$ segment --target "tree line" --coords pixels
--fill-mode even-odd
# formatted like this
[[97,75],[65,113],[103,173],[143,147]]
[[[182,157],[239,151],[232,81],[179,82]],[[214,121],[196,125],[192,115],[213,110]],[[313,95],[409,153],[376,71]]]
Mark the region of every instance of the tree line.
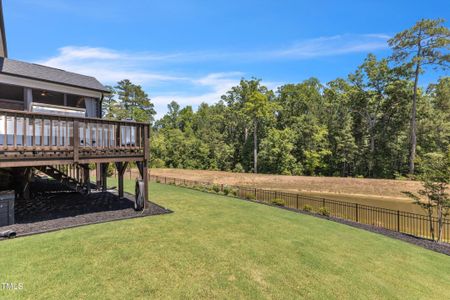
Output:
[[431,154],[446,155],[450,152],[450,78],[445,76],[423,88],[419,83],[420,76],[437,68],[448,70],[450,59],[449,51],[450,34],[443,20],[421,20],[412,27],[394,36],[389,42],[393,54],[387,58],[378,58],[370,53],[356,70],[344,78],[338,78],[327,83],[311,78],[299,83],[286,84],[273,91],[264,86],[259,78],[242,79],[238,85],[232,88],[215,104],[202,103],[195,111],[191,106],[181,107],[175,100],[168,105],[168,111],[161,119],[154,121],[155,110],[148,96],[141,87],[126,80],[121,81],[103,101],[103,112],[105,117],[113,119],[130,119],[152,122],[151,155],[150,167],[162,167],[217,170],[295,175],[347,176],[375,178],[395,178],[421,171],[423,160]]

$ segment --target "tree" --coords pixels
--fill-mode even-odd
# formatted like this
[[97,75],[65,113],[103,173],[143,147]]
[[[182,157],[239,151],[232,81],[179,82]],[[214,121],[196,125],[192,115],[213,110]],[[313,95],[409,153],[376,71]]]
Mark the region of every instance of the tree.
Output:
[[[446,154],[440,153],[431,153],[426,155],[421,165],[422,173],[418,178],[422,181],[423,189],[419,191],[419,195],[412,193],[405,193],[414,200],[415,203],[425,209],[428,215],[430,231],[433,240],[440,242],[442,237],[444,226],[443,226],[445,217],[449,215],[450,209],[450,197],[448,191],[449,191],[450,177],[450,146]],[[437,215],[437,237],[435,237],[435,229],[433,218],[435,211]]]
[[153,118],[156,113],[154,106],[147,94],[144,91],[141,86],[133,84],[130,80],[126,79],[119,82],[115,88],[116,89],[120,104],[122,108],[118,113],[118,118],[123,119],[131,119],[140,122],[145,122],[152,123],[154,119]]
[[294,147],[295,137],[295,133],[293,130],[289,129],[280,130],[271,128],[273,129],[269,129],[267,137],[261,141],[261,150],[259,154],[261,159],[262,170],[266,173],[289,175],[300,175],[302,171],[301,165],[297,163],[295,158],[292,153]]
[[103,100],[102,105],[102,114],[103,118],[110,119],[115,119],[116,111],[118,108],[118,103],[116,99],[115,100],[116,92],[113,87],[109,86],[105,86],[110,92],[110,94],[106,95]]
[[324,97],[325,103],[323,108],[326,112],[327,118],[328,138],[332,154],[330,158],[329,169],[329,175],[349,176],[352,172],[351,167],[354,162],[358,150],[353,133],[353,117],[351,113],[350,97],[349,92],[352,88],[347,82],[342,79],[337,79],[328,83],[324,93]]
[[412,27],[397,34],[393,38],[388,41],[394,52],[392,56],[393,61],[399,63],[403,63],[404,67],[409,69],[413,68],[413,75],[414,80],[410,130],[410,145],[409,168],[409,173],[414,174],[417,143],[417,126],[416,122],[417,104],[418,84],[420,75],[424,70],[426,66],[449,68],[450,58],[450,54],[444,51],[449,51],[450,39],[450,30],[442,24],[446,21],[442,19],[431,20],[429,19],[422,19]]
[[254,173],[257,173],[258,159],[258,127],[259,123],[266,119],[274,118],[275,108],[275,104],[270,102],[267,96],[257,91],[253,92],[245,103],[243,109],[244,113],[252,120],[253,124],[253,147],[254,169]]
[[167,105],[168,111],[161,119],[156,122],[155,126],[158,127],[169,129],[169,128],[172,129],[179,128],[178,124],[179,120],[180,106],[176,101],[172,101]]
[[445,152],[450,144],[450,77],[443,77],[435,84],[430,84],[425,95],[421,99],[418,104],[417,135],[417,142],[418,144],[417,155],[420,159],[421,155],[434,152]]
[[[271,102],[273,99],[273,92],[269,90],[265,86],[261,85],[261,80],[253,78],[249,80],[242,79],[238,85],[231,88],[226,94],[221,97],[223,105],[225,105],[223,110],[224,116],[224,124],[227,124],[223,129],[225,142],[234,149],[233,160],[231,165],[234,166],[239,163],[246,171],[250,171],[252,168],[252,159],[254,164],[254,160],[252,154],[254,146],[250,139],[248,139],[249,132],[254,121],[246,115],[244,108],[245,104],[254,93],[258,92],[266,96]],[[261,137],[264,135],[264,124],[259,124],[258,133]]]

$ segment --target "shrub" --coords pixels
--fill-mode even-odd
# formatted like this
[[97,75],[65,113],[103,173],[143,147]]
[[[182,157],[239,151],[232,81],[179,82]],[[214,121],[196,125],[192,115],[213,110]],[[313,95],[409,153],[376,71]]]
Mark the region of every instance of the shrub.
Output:
[[322,207],[318,209],[319,214],[320,214],[324,216],[328,217],[330,216],[330,212],[326,207]]
[[166,166],[164,160],[157,158],[151,160],[150,165],[153,168],[164,168]]
[[115,169],[114,164],[108,164],[106,172],[107,176],[108,177],[112,177],[115,173]]
[[239,193],[237,189],[232,189],[231,188],[230,193],[232,196],[237,197]]
[[250,192],[246,193],[244,198],[247,200],[255,200],[255,196],[254,193],[248,193]]
[[303,210],[307,212],[311,212],[313,209],[313,207],[309,205],[304,205]]
[[223,189],[224,196],[225,195],[226,195],[230,194],[231,190],[229,187],[225,186]]
[[156,183],[160,183],[162,182],[158,179],[156,179]]
[[213,185],[212,190],[217,193],[219,193],[221,189],[219,185]]
[[238,173],[244,173],[245,171],[243,167],[240,163],[237,163],[234,168],[233,171],[233,172]]
[[284,201],[281,199],[278,198],[274,199],[270,202],[273,204],[277,206],[285,206]]

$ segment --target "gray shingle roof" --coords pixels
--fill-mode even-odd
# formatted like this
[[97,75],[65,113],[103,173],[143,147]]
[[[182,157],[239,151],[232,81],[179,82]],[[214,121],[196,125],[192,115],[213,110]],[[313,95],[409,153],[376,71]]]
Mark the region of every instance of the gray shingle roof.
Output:
[[58,69],[35,64],[18,61],[0,57],[0,73],[16,76],[24,77],[39,80],[47,81],[60,84],[79,87],[97,91],[108,92],[108,90],[94,77],[77,74]]

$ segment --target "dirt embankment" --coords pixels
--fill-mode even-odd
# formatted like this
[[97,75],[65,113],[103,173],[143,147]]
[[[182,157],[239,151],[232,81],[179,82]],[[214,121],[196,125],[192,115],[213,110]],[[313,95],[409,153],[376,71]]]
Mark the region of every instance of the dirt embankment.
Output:
[[422,209],[412,203],[411,199],[404,195],[405,191],[416,193],[421,187],[421,182],[379,179],[370,179],[325,177],[291,176],[276,175],[254,174],[248,174],[214,171],[170,169],[151,169],[151,175],[162,176],[224,184],[235,185],[249,186],[267,189],[273,189],[294,192],[298,192],[302,194],[370,205],[375,206],[418,213],[423,213]]

